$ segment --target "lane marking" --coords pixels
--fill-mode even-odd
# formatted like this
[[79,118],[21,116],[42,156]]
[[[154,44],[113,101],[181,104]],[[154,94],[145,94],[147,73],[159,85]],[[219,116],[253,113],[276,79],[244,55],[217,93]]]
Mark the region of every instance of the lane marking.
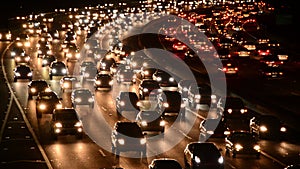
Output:
[[100,148],[99,150],[100,154],[104,157],[106,157],[106,155]]
[[288,166],[286,165],[288,164],[285,164],[274,157],[273,157],[265,152],[261,151],[261,154],[265,156],[265,157],[270,159],[274,161],[284,167]]

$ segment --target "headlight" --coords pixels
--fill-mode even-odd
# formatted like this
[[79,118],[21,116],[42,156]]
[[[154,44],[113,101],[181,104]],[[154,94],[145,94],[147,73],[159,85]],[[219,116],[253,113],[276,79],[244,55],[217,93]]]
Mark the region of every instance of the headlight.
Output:
[[140,145],[141,143],[142,145],[146,144],[146,138],[142,138],[140,141]]
[[125,144],[125,140],[123,139],[119,139],[117,140],[119,144],[124,145]]
[[111,85],[112,87],[113,83],[113,80],[111,80],[110,82],[109,80],[109,85]]
[[145,89],[144,87],[143,92],[148,92],[149,91],[146,87]]
[[30,77],[32,76],[32,72],[30,72],[26,75]]
[[30,91],[33,93],[37,92],[36,91],[36,89],[34,88],[30,88]]
[[62,73],[65,74],[67,73],[67,69],[62,69]]
[[62,124],[60,122],[56,122],[58,123],[55,123],[55,127],[60,128],[62,127]]
[[39,104],[39,109],[44,110],[46,109],[46,105],[45,104],[41,104],[40,106]]
[[242,114],[247,112],[247,109],[241,109],[240,111]]
[[147,126],[147,122],[146,121],[142,121],[141,124],[143,126]]
[[211,95],[211,99],[216,99],[216,95]]
[[201,163],[201,161],[199,157],[197,156],[195,156],[195,159],[194,159],[196,163]]
[[207,131],[207,133],[211,135],[214,134],[214,131]]
[[94,102],[94,99],[93,98],[89,98],[88,101],[89,102]]
[[169,104],[167,103],[163,103],[163,107],[168,108],[169,106]]
[[165,121],[163,120],[161,121],[160,122],[160,126],[165,126]]
[[232,109],[228,109],[227,111],[230,115],[232,113]]
[[260,149],[260,146],[259,145],[255,145],[253,148],[257,151],[261,150]]
[[169,80],[170,82],[174,82],[176,80],[172,77],[170,77]]
[[62,109],[62,104],[58,103],[56,106],[56,109]]
[[81,127],[82,125],[82,123],[80,122],[75,122],[77,123],[73,126],[77,127]]
[[220,158],[219,156],[218,162],[219,164],[223,164],[224,162],[224,160],[222,156]]
[[51,73],[56,73],[58,71],[55,69],[50,70],[53,72]]
[[123,101],[121,101],[119,102],[120,106],[125,106],[125,102]]
[[196,96],[195,94],[195,99],[200,99],[201,97],[198,93]]
[[260,126],[260,131],[262,132],[266,132],[268,130],[266,126]]
[[239,151],[244,148],[239,144],[236,144],[235,147],[236,150]]
[[16,72],[15,74],[16,76],[20,76],[22,75],[18,72]]
[[286,127],[281,127],[280,130],[282,132],[286,132],[287,131]]
[[69,88],[70,86],[70,84],[68,83],[63,83],[63,87],[65,88]]
[[224,135],[229,135],[230,133],[230,131],[224,131]]
[[81,98],[75,98],[75,102],[81,102]]

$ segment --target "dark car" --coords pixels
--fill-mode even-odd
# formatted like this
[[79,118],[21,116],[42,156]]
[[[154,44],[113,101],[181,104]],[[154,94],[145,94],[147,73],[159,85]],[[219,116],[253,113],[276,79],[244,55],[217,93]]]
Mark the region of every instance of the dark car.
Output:
[[117,97],[116,98],[116,110],[118,115],[122,115],[122,112],[125,111],[131,111],[138,112],[139,110],[138,103],[139,99],[136,93],[134,92],[129,92],[121,91]]
[[30,56],[25,52],[25,49],[23,52],[18,55],[15,55],[14,57],[15,63],[16,65],[20,64],[24,64],[29,65],[31,60]]
[[256,137],[251,133],[247,131],[233,131],[235,132],[231,132],[225,139],[226,154],[229,155],[232,153],[232,157],[235,158],[237,154],[244,154],[255,155],[257,159],[258,158],[260,157],[260,146],[258,145]]
[[39,80],[32,80],[28,85],[28,99],[32,99],[34,97],[32,96],[37,96],[40,92],[52,90],[50,88],[50,86],[46,81],[42,79],[37,79]]
[[260,59],[260,62],[262,66],[267,66],[271,67],[271,66],[275,67],[273,66],[278,66],[284,64],[285,62],[281,60],[279,60],[278,56],[272,55],[267,55]]
[[188,93],[187,94],[189,107],[192,109],[201,109],[199,108],[203,105],[209,106],[210,107],[211,105],[216,103],[217,96],[216,95],[212,93],[212,89],[211,89],[210,85],[209,85],[205,83],[193,83],[189,86],[188,91]]
[[117,155],[120,155],[121,152],[134,151],[140,152],[142,157],[146,157],[146,145],[147,141],[140,127],[137,123],[138,122],[117,121],[114,126],[111,136],[112,146],[112,152]]
[[107,73],[101,73],[101,72],[97,74],[95,78],[94,86],[95,90],[105,89],[106,90],[111,90],[113,86],[113,76],[111,74]]
[[27,65],[20,65],[16,66],[13,70],[14,74],[14,82],[17,82],[18,79],[28,79],[30,82],[32,79],[32,69]]
[[82,68],[80,74],[82,75],[82,79],[85,81],[90,81],[94,80],[98,72],[97,67],[93,65],[88,65],[90,66],[84,66],[86,67]]
[[163,116],[172,115],[183,117],[184,117],[185,113],[185,104],[182,98],[181,99],[181,94],[177,91],[163,91],[162,93],[157,96],[159,101],[159,106],[162,111]]
[[42,43],[39,43],[39,47],[37,53],[37,58],[42,58],[46,55],[52,55],[53,53],[51,47],[51,45],[46,42]]
[[65,76],[60,79],[60,86],[62,91],[64,92],[67,91],[65,90],[70,91],[77,88],[81,87],[81,85],[79,79],[75,76],[67,75],[69,76]]
[[219,48],[218,47],[217,52],[219,59],[223,60],[230,59],[231,59],[231,56],[229,48]]
[[145,97],[147,97],[151,95],[156,95],[162,92],[162,88],[161,90],[159,83],[155,80],[151,79],[143,79],[139,85],[139,98],[141,99],[145,99]]
[[279,66],[262,66],[259,70],[259,76],[264,79],[269,80],[280,79],[284,78],[284,73],[285,75],[284,69]]
[[57,94],[53,91],[44,91],[39,93],[36,99],[36,112],[37,118],[41,118],[42,116],[42,114],[52,114],[54,109],[57,109],[62,108],[61,98],[59,98]]
[[202,120],[199,127],[200,131],[200,138],[203,139],[207,139],[211,137],[212,138],[221,138],[226,137],[225,132],[227,131],[227,127],[226,124],[225,119],[221,118],[222,119],[217,118],[213,119],[214,118],[209,118]]
[[150,169],[183,169],[180,164],[176,159],[170,158],[156,158],[152,160],[148,167]]
[[62,109],[55,109],[53,112],[53,114],[51,122],[51,133],[54,139],[56,140],[58,137],[58,136],[65,135],[74,135],[78,138],[81,139],[83,136],[83,131],[82,124],[78,117],[78,114],[76,110],[72,108],[64,108]]
[[103,58],[99,61],[99,63],[97,69],[99,71],[110,71],[110,67],[115,63],[116,63],[115,59],[111,57],[105,57]]
[[151,110],[142,110],[137,114],[136,121],[141,128],[143,132],[155,132],[164,133],[165,129],[165,123],[166,123],[163,116],[162,115],[159,111]]
[[142,79],[152,79],[153,78],[153,74],[158,70],[156,68],[148,67],[142,67],[141,69],[141,73],[140,71]]
[[10,52],[11,59],[12,58],[13,58],[17,56],[24,55],[22,54],[26,53],[24,49],[21,47],[13,47]]
[[52,65],[50,64],[56,60],[56,57],[53,55],[51,54],[47,54],[43,56],[42,61],[42,67],[48,66]]
[[80,56],[80,51],[78,47],[74,45],[69,45],[68,47],[68,44],[64,50],[64,56],[66,57],[66,61],[68,62],[72,61],[76,61],[80,59],[81,55]]
[[222,60],[222,66],[223,67],[217,68],[221,71],[225,73],[226,77],[233,76],[238,76],[238,72],[239,68],[238,69],[238,64],[235,60],[231,59],[227,59],[229,60]]
[[269,139],[280,139],[285,137],[287,131],[287,127],[286,126],[278,117],[271,115],[262,115],[258,117],[253,117],[250,121],[250,128],[251,132],[260,138]]
[[49,77],[51,81],[53,78],[53,76],[64,76],[68,75],[68,69],[65,63],[61,61],[55,61],[51,63],[49,71]]
[[178,87],[178,83],[177,83],[175,78],[172,75],[165,71],[158,69],[157,69],[155,73],[152,75],[152,79],[157,80],[155,81],[159,81],[158,82],[161,87],[176,87],[176,88]]
[[224,160],[220,152],[220,151],[214,143],[210,142],[192,142],[188,144],[187,144],[184,150],[184,163],[186,168],[195,169],[207,168],[212,169],[224,169]]
[[71,94],[71,99],[72,105],[75,109],[77,105],[87,105],[91,108],[94,108],[94,102],[95,102],[94,98],[94,94],[87,88],[77,88],[79,89],[74,89]]
[[123,68],[119,68],[116,73],[115,75],[116,77],[116,81],[119,83],[127,83],[131,84],[136,83],[136,76],[133,70],[129,68],[130,69]]
[[245,105],[243,100],[241,98],[233,96],[228,96],[224,98],[221,98],[218,103],[218,107],[224,118],[239,118],[244,119],[248,118],[248,111]]

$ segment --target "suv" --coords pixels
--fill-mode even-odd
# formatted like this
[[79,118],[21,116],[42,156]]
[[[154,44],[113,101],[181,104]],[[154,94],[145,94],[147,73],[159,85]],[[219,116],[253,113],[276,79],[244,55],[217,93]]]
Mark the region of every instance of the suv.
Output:
[[139,99],[136,93],[134,92],[129,92],[121,91],[117,97],[116,98],[116,111],[118,115],[122,115],[122,112],[125,111],[131,111],[138,112],[139,110],[138,103]]
[[83,131],[82,124],[78,117],[77,111],[75,109],[71,108],[65,108],[63,109],[55,109],[53,112],[53,114],[51,124],[51,133],[54,139],[56,140],[59,135],[76,135],[77,138],[82,139],[83,135]]
[[146,143],[147,141],[140,127],[137,123],[138,122],[117,121],[114,126],[114,128],[111,135],[112,152],[117,155],[121,154],[119,153],[121,152],[134,151],[140,152],[142,157],[146,157]]
[[32,99],[34,95],[35,96],[38,96],[39,93],[44,91],[51,90],[50,87],[50,86],[45,80],[41,79],[37,80],[32,80],[28,85],[28,99]]
[[57,109],[62,108],[62,104],[61,102],[62,98],[59,98],[57,94],[53,91],[43,91],[45,92],[40,92],[38,96],[37,95],[36,104],[36,114],[38,118],[41,118],[42,116],[42,114],[52,114],[54,109]]

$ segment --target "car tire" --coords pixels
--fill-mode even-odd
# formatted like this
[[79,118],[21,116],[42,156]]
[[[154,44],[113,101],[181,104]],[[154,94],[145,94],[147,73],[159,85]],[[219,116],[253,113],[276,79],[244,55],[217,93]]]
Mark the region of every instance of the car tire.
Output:
[[36,111],[36,114],[37,118],[41,118],[42,116],[42,114],[38,111]]
[[54,79],[53,78],[53,76],[51,75],[49,75],[50,80]]
[[15,79],[12,81],[17,82],[17,78],[13,78]]
[[259,153],[257,154],[256,155],[256,159],[260,159],[260,153]]
[[33,96],[29,94],[28,97],[29,101],[30,100],[34,97]]
[[233,159],[234,158],[236,158],[236,153],[234,151],[232,154]]

